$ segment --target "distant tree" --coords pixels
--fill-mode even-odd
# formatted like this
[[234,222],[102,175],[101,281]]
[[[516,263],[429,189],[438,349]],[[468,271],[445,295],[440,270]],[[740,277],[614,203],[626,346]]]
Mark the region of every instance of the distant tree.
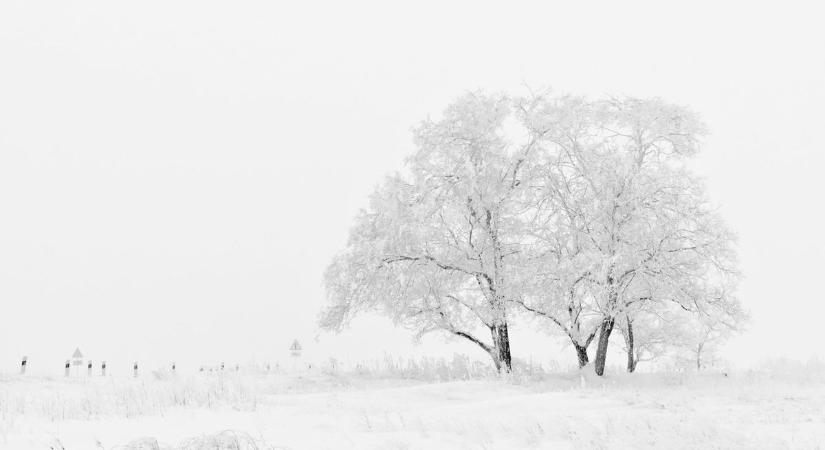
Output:
[[699,321],[693,328],[694,333],[686,343],[695,363],[696,371],[704,369],[703,361],[711,360],[715,359],[719,344],[727,338],[730,334],[730,330],[724,327],[715,326],[710,323]]
[[675,346],[688,355],[688,360],[698,371],[707,367],[708,363],[716,360],[719,348],[726,341],[736,332],[740,330],[747,319],[747,315],[742,310],[734,309],[722,314],[701,314],[692,318],[694,320],[684,321],[681,325],[680,339]]
[[[423,122],[415,131],[416,152],[408,158],[406,173],[390,176],[371,198],[370,207],[358,214],[345,250],[334,258],[326,272],[325,281],[329,304],[321,315],[321,326],[337,331],[359,312],[370,310],[381,312],[420,334],[438,330],[471,341],[489,354],[498,370],[511,371],[509,327],[511,303],[519,288],[513,282],[521,267],[522,225],[521,199],[529,161],[543,132],[524,120],[531,105],[514,102],[506,96],[469,93],[449,106],[440,120]],[[506,132],[506,127],[516,127],[518,132]],[[486,329],[488,339],[477,333]]]

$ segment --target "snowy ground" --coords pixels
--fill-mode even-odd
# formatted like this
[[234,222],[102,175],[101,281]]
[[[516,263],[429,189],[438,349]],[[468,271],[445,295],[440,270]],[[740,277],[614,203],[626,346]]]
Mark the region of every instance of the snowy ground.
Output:
[[[719,448],[802,449],[825,448],[825,380],[818,376],[789,375],[781,378],[764,373],[744,372],[726,376],[722,373],[613,375],[604,379],[582,378],[576,373],[531,379],[523,378],[429,383],[404,380],[373,379],[367,376],[316,374],[284,375],[238,374],[129,378],[63,379],[0,377],[0,447],[12,449],[250,448],[303,449],[423,449],[446,448],[477,449]],[[213,446],[222,439],[225,447]]]

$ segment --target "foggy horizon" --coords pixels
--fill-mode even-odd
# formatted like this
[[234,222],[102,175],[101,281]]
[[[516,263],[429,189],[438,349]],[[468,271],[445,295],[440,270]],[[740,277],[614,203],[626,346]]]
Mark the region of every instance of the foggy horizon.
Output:
[[[0,7],[0,212],[0,295],[7,307],[0,323],[0,373],[14,373],[25,354],[35,373],[61,375],[63,362],[77,346],[92,361],[108,360],[112,373],[127,374],[133,360],[150,370],[175,362],[184,371],[207,364],[287,361],[292,339],[301,340],[307,360],[324,361],[331,357],[350,362],[382,357],[449,356],[456,352],[483,359],[470,344],[431,335],[418,345],[386,318],[366,316],[338,335],[318,330],[317,317],[326,300],[321,275],[333,256],[343,248],[354,217],[386,175],[403,169],[403,160],[414,151],[411,129],[429,117],[435,118],[462,93],[478,89],[522,95],[537,92],[655,97],[696,110],[711,131],[693,165],[724,220],[737,234],[742,281],[737,293],[751,317],[745,331],[726,344],[721,355],[733,365],[748,366],[768,358],[825,359],[818,338],[823,296],[819,283],[825,249],[819,233],[825,228],[822,200],[825,138],[822,134],[825,70],[819,17],[791,3],[779,10],[758,5],[740,7],[701,3],[678,9],[679,20],[650,20],[637,9],[666,13],[660,4],[578,6],[521,4],[511,7],[424,4],[397,8],[384,4],[275,5],[262,1],[229,6],[214,2],[146,2],[136,5],[84,1],[78,4],[11,2]],[[519,320],[512,331],[514,357],[542,362],[573,363],[563,338],[546,333],[550,325]]]

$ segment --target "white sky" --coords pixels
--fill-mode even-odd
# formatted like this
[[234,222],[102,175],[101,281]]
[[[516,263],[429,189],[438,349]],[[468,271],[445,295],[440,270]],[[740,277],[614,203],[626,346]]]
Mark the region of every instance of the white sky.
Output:
[[[93,359],[109,359],[113,371],[135,359],[151,365],[284,359],[292,338],[303,339],[310,355],[357,359],[383,354],[477,352],[471,345],[431,339],[413,349],[403,331],[394,331],[382,320],[367,319],[337,338],[317,333],[315,317],[324,300],[320,274],[333,254],[343,246],[351,220],[375,185],[411,151],[410,128],[429,114],[435,115],[464,90],[479,88],[522,93],[526,86],[578,93],[659,96],[702,112],[713,133],[697,165],[729,225],[739,233],[742,268],[746,275],[740,295],[754,317],[748,332],[729,344],[726,355],[740,364],[782,354],[804,360],[819,351],[825,296],[822,289],[825,175],[825,34],[815,5],[785,1],[771,8],[744,1],[742,7],[686,2],[679,6],[651,3],[543,2],[486,6],[479,2],[410,2],[406,7],[351,2],[75,1],[3,1],[0,5],[0,303],[0,372],[15,370],[20,356],[28,354],[33,368],[55,373],[77,345]],[[543,358],[558,351],[561,341],[529,333],[532,324],[514,330],[515,356]],[[559,356],[573,362],[572,350]]]

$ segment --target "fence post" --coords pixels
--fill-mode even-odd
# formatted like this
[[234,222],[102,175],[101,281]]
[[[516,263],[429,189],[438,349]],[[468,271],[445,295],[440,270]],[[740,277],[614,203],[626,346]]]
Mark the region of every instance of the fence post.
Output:
[[133,367],[133,375],[136,379],[138,376],[138,363],[139,362],[135,361]]
[[87,376],[90,377],[92,376],[92,366],[93,368],[92,360],[89,360],[87,366]]
[[221,362],[220,369],[222,372],[224,369],[224,364],[225,363]]
[[27,362],[27,356],[23,356],[22,358],[21,365],[20,373],[21,375],[25,375]]
[[174,373],[176,369],[176,365],[175,362],[173,362],[171,368]]
[[70,369],[71,361],[67,359],[65,362],[65,377],[69,377],[70,375]]
[[106,361],[102,361],[101,368],[101,376],[105,377],[106,375]]

